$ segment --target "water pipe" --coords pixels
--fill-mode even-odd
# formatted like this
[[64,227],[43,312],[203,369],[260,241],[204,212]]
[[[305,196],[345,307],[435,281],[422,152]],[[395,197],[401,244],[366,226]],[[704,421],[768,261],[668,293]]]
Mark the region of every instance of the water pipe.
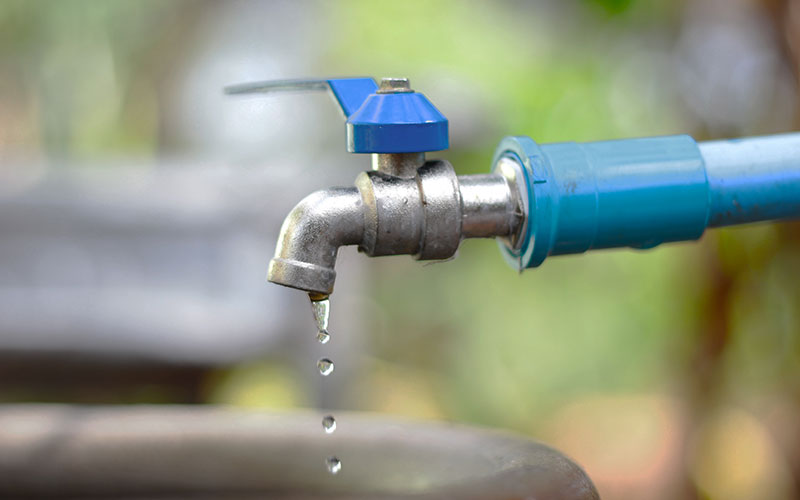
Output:
[[537,144],[528,137],[509,137],[502,141],[495,155],[495,163],[510,162],[524,174],[526,219],[524,233],[518,245],[502,245],[502,250],[511,264],[520,270],[538,266],[550,255],[581,253],[593,249],[623,247],[647,249],[665,242],[695,240],[701,237],[705,228],[800,217],[800,132],[782,135],[697,143],[687,135],[583,143]]
[[519,271],[540,265],[549,255],[574,254],[594,249],[624,247],[647,249],[663,243],[699,239],[706,228],[800,217],[800,133],[698,143],[686,135],[581,143],[538,144],[525,136],[505,137],[497,148],[490,174],[457,176],[451,164],[442,160],[426,161],[424,153],[448,149],[448,120],[422,94],[412,91],[407,79],[383,79],[379,87],[371,78],[342,79],[265,82],[228,87],[228,93],[268,92],[287,89],[330,90],[346,115],[348,151],[373,154],[373,170],[359,174],[353,187],[322,190],[301,201],[285,220],[268,273],[269,281],[308,292],[317,299],[333,293],[336,254],[341,245],[356,245],[369,256],[409,254],[420,260],[445,259],[454,255],[463,238],[496,238],[507,261]]

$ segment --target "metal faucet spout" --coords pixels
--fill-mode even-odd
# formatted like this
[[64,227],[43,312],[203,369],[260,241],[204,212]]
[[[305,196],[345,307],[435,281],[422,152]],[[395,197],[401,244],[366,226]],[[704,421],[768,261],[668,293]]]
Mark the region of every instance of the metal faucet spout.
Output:
[[278,284],[301,289],[313,294],[328,295],[332,292],[336,275],[334,268],[339,247],[346,245],[360,245],[364,234],[364,218],[362,198],[356,187],[348,188],[331,188],[313,193],[305,198],[292,210],[285,220],[281,229],[275,255],[269,264],[268,281]]
[[314,296],[326,296],[332,293],[336,275],[334,269],[338,248],[344,245],[358,245],[360,251],[370,256],[407,254],[419,260],[448,259],[455,254],[461,241],[466,238],[501,238],[513,245],[518,241],[519,231],[524,222],[524,203],[517,171],[502,162],[496,173],[458,177],[447,161],[436,160],[426,162],[410,176],[410,168],[402,176],[384,171],[361,172],[352,188],[335,188],[316,192],[299,203],[284,221],[275,255],[269,266],[268,281],[305,291]]

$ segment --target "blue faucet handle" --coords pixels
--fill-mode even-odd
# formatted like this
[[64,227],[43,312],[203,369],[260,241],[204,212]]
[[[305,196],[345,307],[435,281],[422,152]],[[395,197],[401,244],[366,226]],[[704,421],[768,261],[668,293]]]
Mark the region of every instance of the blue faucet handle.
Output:
[[346,117],[348,117],[355,112],[369,95],[375,93],[379,87],[372,78],[344,78],[342,79],[302,79],[274,80],[239,84],[225,87],[225,93],[232,95],[238,94],[269,93],[285,91],[331,91],[339,104]]
[[437,151],[449,148],[448,121],[424,95],[411,90],[407,79],[384,78],[379,87],[372,78],[356,78],[279,80],[248,83],[225,87],[225,94],[269,93],[283,91],[330,91],[336,99],[347,119],[347,150],[354,153],[404,153]]

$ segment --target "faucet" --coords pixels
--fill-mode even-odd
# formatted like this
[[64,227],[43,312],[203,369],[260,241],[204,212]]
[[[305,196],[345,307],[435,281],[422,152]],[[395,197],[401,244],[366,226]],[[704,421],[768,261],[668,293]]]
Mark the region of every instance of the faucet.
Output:
[[268,281],[308,292],[312,300],[322,300],[333,292],[336,275],[335,264],[339,246],[355,245],[368,256],[408,254],[419,260],[438,260],[452,258],[464,238],[495,238],[507,262],[519,271],[541,265],[547,256],[580,253],[595,249],[623,247],[649,249],[662,243],[700,239],[706,228],[800,217],[800,133],[698,143],[687,135],[576,143],[538,144],[526,136],[505,137],[496,149],[490,174],[458,175],[449,161],[425,158],[427,153],[449,148],[448,121],[424,95],[411,89],[408,78],[383,78],[378,86],[372,78],[343,78],[339,79],[267,81],[226,87],[226,93],[235,94],[289,90],[326,90],[332,93],[346,117],[347,149],[352,153],[372,154],[372,170],[359,173],[353,187],[335,187],[313,193],[301,201],[286,217],[268,273]]

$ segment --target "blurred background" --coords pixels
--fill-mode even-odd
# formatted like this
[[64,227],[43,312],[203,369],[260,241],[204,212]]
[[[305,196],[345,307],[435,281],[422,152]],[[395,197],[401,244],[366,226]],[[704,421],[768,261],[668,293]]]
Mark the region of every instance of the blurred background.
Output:
[[[426,266],[407,257],[365,259],[349,247],[341,252],[336,294],[332,297],[331,344],[319,347],[305,294],[265,283],[265,272],[283,216],[306,194],[329,185],[349,185],[370,159],[345,153],[343,120],[327,95],[309,94],[231,98],[222,95],[222,86],[251,80],[323,76],[405,76],[450,119],[451,149],[441,154],[462,174],[488,171],[494,147],[504,135],[528,135],[541,143],[686,133],[700,140],[796,130],[799,117],[800,3],[793,0],[627,0],[324,2],[62,0],[58,2],[1,0],[0,13],[0,402],[143,403],[210,403],[272,409],[311,408],[355,409],[489,426],[524,433],[559,448],[584,466],[604,498],[779,499],[800,497],[800,231],[798,223],[709,231],[698,244],[674,244],[647,251],[622,250],[548,259],[541,268],[518,275],[506,266],[493,241],[468,241],[453,261]],[[336,362],[336,376],[320,379],[314,363],[323,352]]]

